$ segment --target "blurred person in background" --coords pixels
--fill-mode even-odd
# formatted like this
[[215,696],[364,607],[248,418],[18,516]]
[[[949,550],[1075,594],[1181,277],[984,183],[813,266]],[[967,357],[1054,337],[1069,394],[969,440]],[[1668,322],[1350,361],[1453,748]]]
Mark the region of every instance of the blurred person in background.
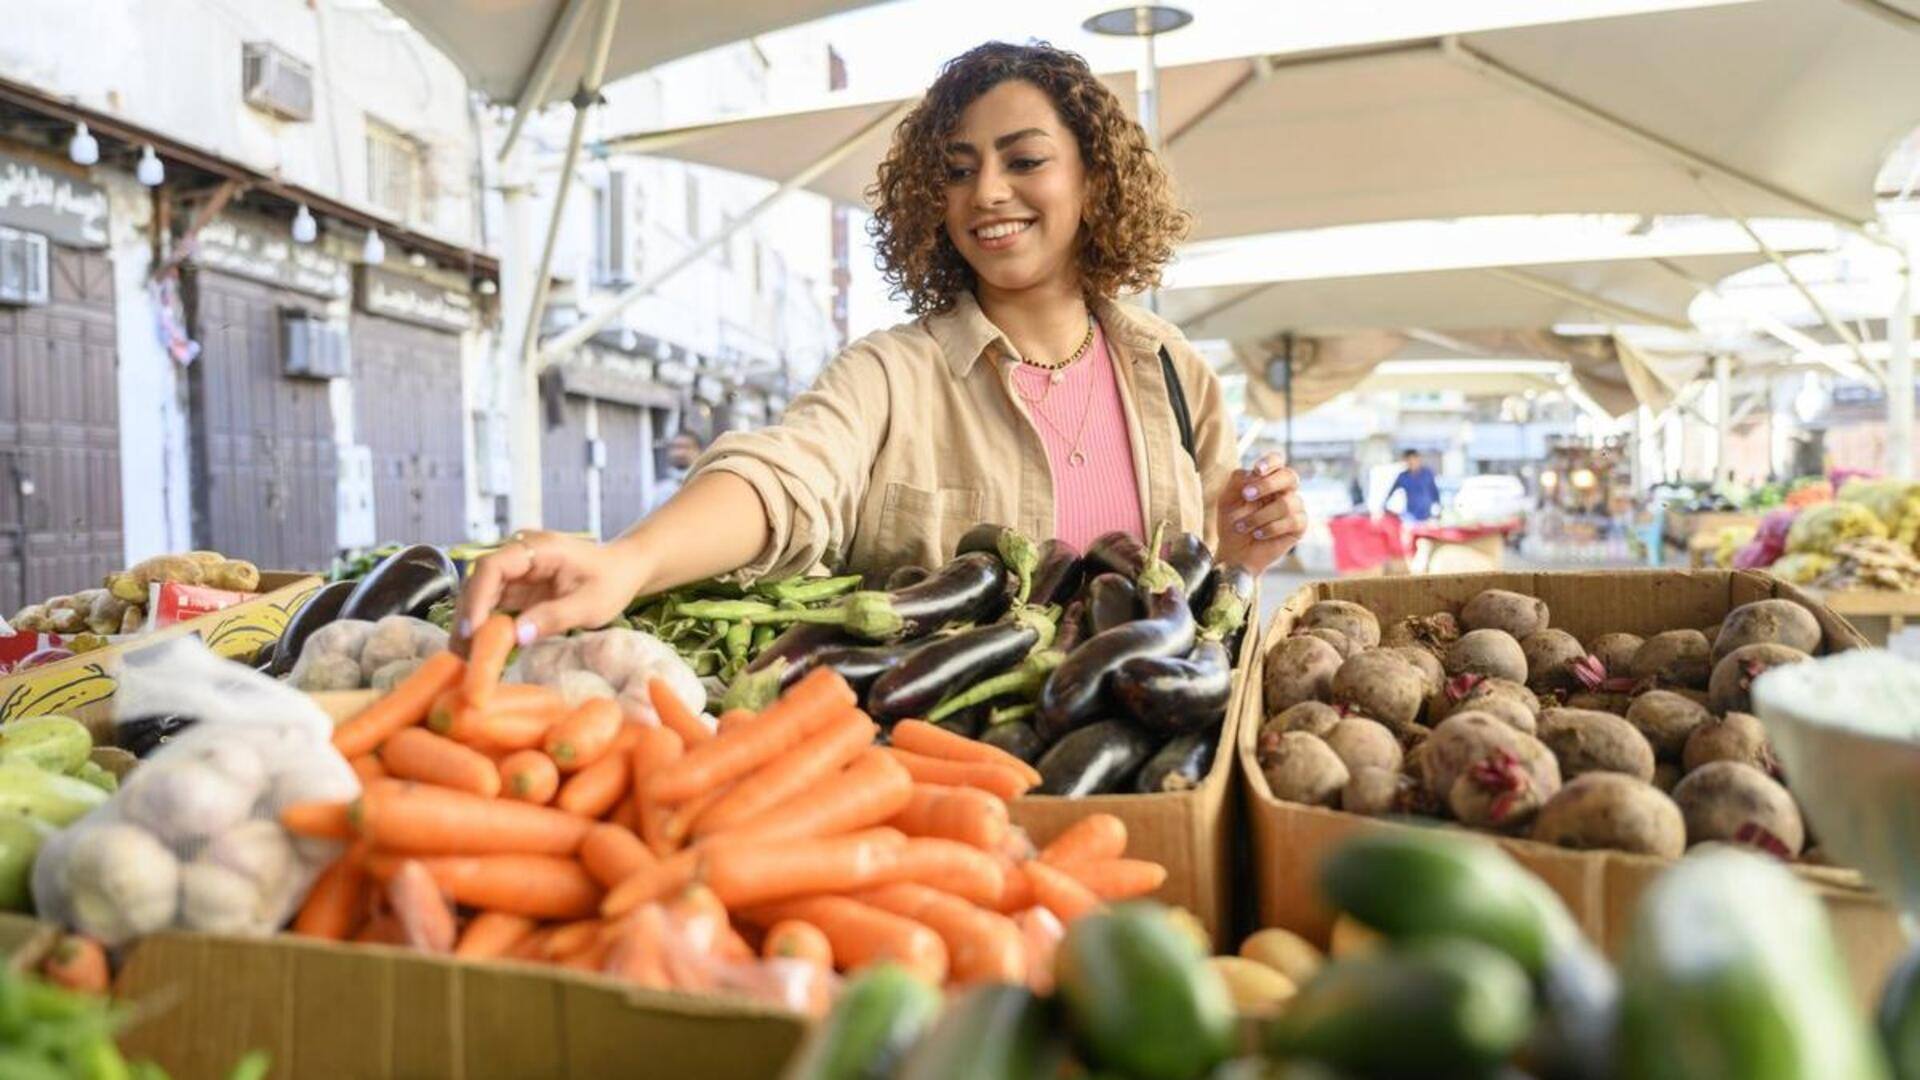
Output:
[[677,494],[704,447],[704,442],[698,434],[683,428],[671,438],[667,448],[667,471],[656,483],[653,496],[647,508],[649,514],[658,509]]
[[1406,449],[1402,454],[1404,468],[1395,480],[1387,495],[1388,502],[1396,491],[1405,496],[1406,518],[1411,521],[1426,521],[1435,516],[1440,499],[1440,493],[1434,473],[1424,465],[1421,455],[1416,449]]

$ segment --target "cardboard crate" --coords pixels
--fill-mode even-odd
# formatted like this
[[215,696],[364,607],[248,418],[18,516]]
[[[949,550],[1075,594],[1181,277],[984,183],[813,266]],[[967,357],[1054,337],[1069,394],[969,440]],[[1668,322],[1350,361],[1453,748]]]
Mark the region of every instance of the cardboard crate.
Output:
[[[1554,624],[1582,637],[1617,630],[1647,635],[1669,629],[1712,626],[1739,604],[1774,597],[1793,599],[1813,611],[1825,631],[1828,651],[1860,647],[1864,642],[1851,625],[1794,587],[1758,572],[1713,570],[1588,573],[1515,573],[1318,582],[1300,589],[1276,612],[1265,639],[1279,641],[1308,606],[1321,599],[1349,600],[1370,608],[1385,624],[1409,615],[1454,610],[1483,589],[1500,588],[1542,597],[1551,605]],[[1265,705],[1259,693],[1264,667],[1257,664],[1240,721],[1238,755],[1250,817],[1260,925],[1285,927],[1325,945],[1335,917],[1315,888],[1319,860],[1348,837],[1364,831],[1414,826],[1276,800],[1257,763],[1255,748]],[[1573,851],[1542,843],[1470,833],[1496,843],[1556,890],[1589,937],[1613,955],[1624,945],[1637,897],[1671,861],[1621,852]],[[1862,1001],[1870,1000],[1905,948],[1895,912],[1853,870],[1795,865],[1795,873],[1822,898]]]
[[113,673],[128,656],[146,647],[189,634],[197,635],[217,656],[244,660],[279,638],[292,614],[322,585],[322,577],[306,573],[270,571],[261,573],[262,594],[255,599],[127,641],[0,678],[0,721],[57,713],[64,714],[111,698],[117,686]]
[[130,1056],[151,1059],[178,1077],[221,1077],[248,1050],[267,1050],[278,1080],[316,1080],[439,1077],[484,1080],[649,1076],[752,1080],[777,1074],[805,1032],[803,1017],[738,1000],[641,990],[607,977],[515,963],[458,961],[390,947],[325,943],[287,936],[259,940],[167,932],[138,942],[116,979],[115,993],[146,1018],[120,1040]]

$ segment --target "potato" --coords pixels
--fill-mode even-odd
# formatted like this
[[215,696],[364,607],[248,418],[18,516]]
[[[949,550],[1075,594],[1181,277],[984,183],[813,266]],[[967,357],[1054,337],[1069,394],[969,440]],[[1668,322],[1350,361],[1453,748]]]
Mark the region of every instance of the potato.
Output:
[[[1429,799],[1435,804],[1446,805],[1459,774],[1500,752],[1514,758],[1528,773],[1534,787],[1549,797],[1561,786],[1561,771],[1552,753],[1542,742],[1485,713],[1461,711],[1434,729],[1433,735],[1415,752],[1417,771]],[[1411,763],[1408,771],[1416,771]]]
[[365,676],[370,680],[376,671],[398,661],[417,659],[419,655],[412,620],[405,616],[389,616],[374,623],[362,646],[359,658]]
[[1681,765],[1673,761],[1662,760],[1657,762],[1654,777],[1651,782],[1657,789],[1670,794],[1684,776],[1684,771]]
[[29,604],[18,610],[9,621],[11,626],[17,631],[36,632],[51,632],[50,612],[45,604]]
[[1576,709],[1558,708],[1544,710],[1538,719],[1540,740],[1552,750],[1559,763],[1563,776],[1570,778],[1594,771],[1619,772],[1649,783],[1654,775],[1655,757],[1652,746],[1644,736],[1623,718],[1609,713]]
[[260,586],[260,572],[254,564],[240,560],[227,560],[211,568],[203,568],[205,574],[204,583],[215,588],[238,592],[257,592]]
[[1332,645],[1316,637],[1297,636],[1283,639],[1270,648],[1264,660],[1265,668],[1263,691],[1266,713],[1272,715],[1304,700],[1328,701],[1331,697],[1333,679],[1344,660]]
[[339,656],[358,664],[364,647],[372,633],[374,623],[356,620],[339,620],[321,627],[312,633],[302,645],[301,660],[323,655]]
[[1407,661],[1390,652],[1376,650],[1359,654],[1345,661],[1336,672],[1333,682],[1333,704],[1349,706],[1397,731],[1417,721],[1425,703],[1426,678]]
[[1332,806],[1338,802],[1340,794],[1350,777],[1348,770],[1336,753],[1321,739],[1303,732],[1290,732],[1282,735],[1275,746],[1258,758],[1263,774],[1276,797],[1283,800],[1311,805]]
[[1707,708],[1688,697],[1667,690],[1651,690],[1634,698],[1626,713],[1626,718],[1651,744],[1658,758],[1677,761],[1683,752],[1688,738],[1699,725],[1711,718]]
[[1300,636],[1314,637],[1324,641],[1333,646],[1343,660],[1362,650],[1347,635],[1336,629],[1329,627],[1315,627],[1298,631]]
[[1587,651],[1598,658],[1611,676],[1625,676],[1629,674],[1634,655],[1644,643],[1644,638],[1630,633],[1614,632],[1597,636],[1587,643]]
[[1541,599],[1506,590],[1491,589],[1483,591],[1467,602],[1462,610],[1460,621],[1469,632],[1486,629],[1499,630],[1518,640],[1549,627],[1549,606]]
[[1387,815],[1403,808],[1403,793],[1413,781],[1403,774],[1369,766],[1362,766],[1353,770],[1340,795],[1340,808],[1346,812],[1371,816]]
[[1504,630],[1483,628],[1470,631],[1449,647],[1445,661],[1446,672],[1451,676],[1473,674],[1525,684],[1528,672],[1526,656],[1518,641]]
[[1381,643],[1381,628],[1377,617],[1364,606],[1347,601],[1325,600],[1312,605],[1301,615],[1300,626],[1309,629],[1322,627],[1338,630],[1361,648],[1373,648]]
[[1488,711],[1508,721],[1518,729],[1532,734],[1535,728],[1534,719],[1540,709],[1539,697],[1521,683],[1509,680],[1470,675],[1449,679],[1445,692],[1429,701],[1428,721],[1437,725],[1455,712],[1468,711]]
[[1350,774],[1363,767],[1372,767],[1398,773],[1403,761],[1403,752],[1399,742],[1388,728],[1376,721],[1359,716],[1348,716],[1338,721],[1322,738],[1348,768]]
[[146,610],[144,606],[136,603],[128,605],[123,613],[119,633],[124,634],[131,634],[139,632],[146,622]]
[[1751,710],[1750,689],[1755,678],[1771,668],[1810,660],[1812,656],[1801,650],[1780,644],[1753,644],[1742,646],[1729,653],[1715,665],[1708,688],[1710,709],[1715,713],[1747,712]]
[[1487,758],[1474,763],[1458,775],[1448,793],[1447,806],[1456,819],[1471,827],[1502,831],[1521,828],[1533,819],[1546,800],[1530,773],[1511,756],[1500,751]]
[[1383,629],[1381,644],[1385,647],[1415,647],[1427,652],[1437,658],[1443,655],[1447,646],[1460,637],[1463,632],[1458,620],[1451,612],[1443,611],[1425,616],[1409,616]]
[[1244,1016],[1269,1016],[1277,1014],[1297,992],[1297,983],[1275,969],[1247,958],[1236,956],[1209,956],[1205,961],[1226,988],[1236,1011]]
[[1823,638],[1822,629],[1813,614],[1798,603],[1783,599],[1768,599],[1741,605],[1729,613],[1714,641],[1713,657],[1716,662],[1737,649],[1751,644],[1779,644],[1810,654],[1819,651]]
[[1303,984],[1312,978],[1326,962],[1325,953],[1299,935],[1281,928],[1266,928],[1249,935],[1242,943],[1238,951],[1239,956],[1265,965],[1299,984]]
[[1711,647],[1706,637],[1698,631],[1685,629],[1664,632],[1649,638],[1635,654],[1628,672],[1636,680],[1651,680],[1659,687],[1685,687],[1702,689],[1706,687],[1711,670]]
[[217,551],[203,550],[195,550],[184,553],[183,557],[207,567],[216,567],[228,561],[227,557]]
[[1586,647],[1573,635],[1560,629],[1545,629],[1528,636],[1520,641],[1527,669],[1526,684],[1537,693],[1546,693],[1558,690],[1572,692],[1585,687],[1573,665],[1587,656]]
[[1562,707],[1608,713],[1623,717],[1631,707],[1633,697],[1626,693],[1584,690],[1567,696]]
[[[397,684],[418,669],[424,661],[418,658],[395,659],[373,671],[367,682],[367,688],[384,692],[390,690]],[[362,670],[366,671],[363,663]]]
[[48,622],[51,632],[70,635],[87,631],[86,612],[69,606],[48,606]]
[[357,660],[339,653],[323,653],[309,658],[304,658],[294,682],[295,688],[308,693],[316,692],[360,689],[363,685],[363,671]]
[[1769,774],[1778,774],[1779,767],[1763,727],[1757,718],[1745,712],[1731,712],[1721,717],[1711,717],[1693,730],[1683,750],[1682,763],[1688,774],[1716,761],[1734,761],[1750,765]]
[[1682,855],[1686,845],[1686,826],[1680,811],[1671,798],[1646,783],[1621,773],[1596,770],[1573,779],[1544,805],[1536,818],[1531,833],[1533,839],[1577,850],[1611,849],[1672,858]]
[[1270,732],[1276,737],[1289,731],[1303,731],[1322,738],[1342,720],[1341,712],[1332,706],[1319,701],[1306,701],[1298,703],[1267,719],[1262,727],[1261,735],[1265,736]]
[[1428,696],[1441,692],[1445,686],[1446,674],[1440,659],[1429,649],[1416,645],[1384,646],[1382,651],[1391,653],[1406,661],[1420,672],[1426,679]]
[[156,583],[203,584],[206,577],[206,567],[195,559],[181,555],[161,555],[148,558],[129,568],[128,573],[140,586],[144,597],[145,586]]
[[115,596],[107,589],[94,590],[87,621],[90,629],[99,634],[110,635],[120,633],[129,606],[127,602]]
[[1757,768],[1735,761],[1716,761],[1689,773],[1675,788],[1672,796],[1684,816],[1689,844],[1720,841],[1751,846],[1789,860],[1797,856],[1805,845],[1805,827],[1798,807],[1786,788]]
[[1328,956],[1333,959],[1364,955],[1384,950],[1389,946],[1389,941],[1384,935],[1349,915],[1342,913],[1336,917],[1331,929]]

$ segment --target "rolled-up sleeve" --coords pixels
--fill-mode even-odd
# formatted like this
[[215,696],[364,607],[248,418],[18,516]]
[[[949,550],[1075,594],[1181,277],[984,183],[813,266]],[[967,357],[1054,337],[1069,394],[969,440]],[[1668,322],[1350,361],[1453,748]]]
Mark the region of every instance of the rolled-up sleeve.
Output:
[[695,466],[696,473],[730,472],[751,483],[766,510],[770,540],[758,556],[731,576],[745,580],[802,573],[825,559],[840,559],[848,550],[870,479],[872,467],[890,421],[889,381],[880,356],[870,344],[860,341],[833,359],[808,390],[793,400],[780,424],[753,431],[728,433],[717,440]]

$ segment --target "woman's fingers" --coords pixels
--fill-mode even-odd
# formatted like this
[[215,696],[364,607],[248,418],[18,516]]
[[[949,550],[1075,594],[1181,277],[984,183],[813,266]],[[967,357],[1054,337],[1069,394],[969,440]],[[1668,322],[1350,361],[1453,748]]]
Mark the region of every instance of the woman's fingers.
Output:
[[[1235,477],[1236,487],[1229,492],[1243,502],[1249,504],[1297,490],[1299,477],[1292,469],[1269,462],[1270,455],[1256,464],[1255,468]],[[1262,467],[1269,467],[1262,473]]]
[[531,544],[523,541],[514,541],[478,561],[461,586],[453,638],[453,648],[464,655],[467,641],[474,629],[502,604],[504,592],[527,575],[533,567],[535,551]]
[[1297,536],[1304,532],[1307,522],[1302,501],[1297,494],[1289,494],[1260,505],[1248,516],[1234,525],[1235,531],[1250,535],[1256,540],[1273,539],[1290,535]]

